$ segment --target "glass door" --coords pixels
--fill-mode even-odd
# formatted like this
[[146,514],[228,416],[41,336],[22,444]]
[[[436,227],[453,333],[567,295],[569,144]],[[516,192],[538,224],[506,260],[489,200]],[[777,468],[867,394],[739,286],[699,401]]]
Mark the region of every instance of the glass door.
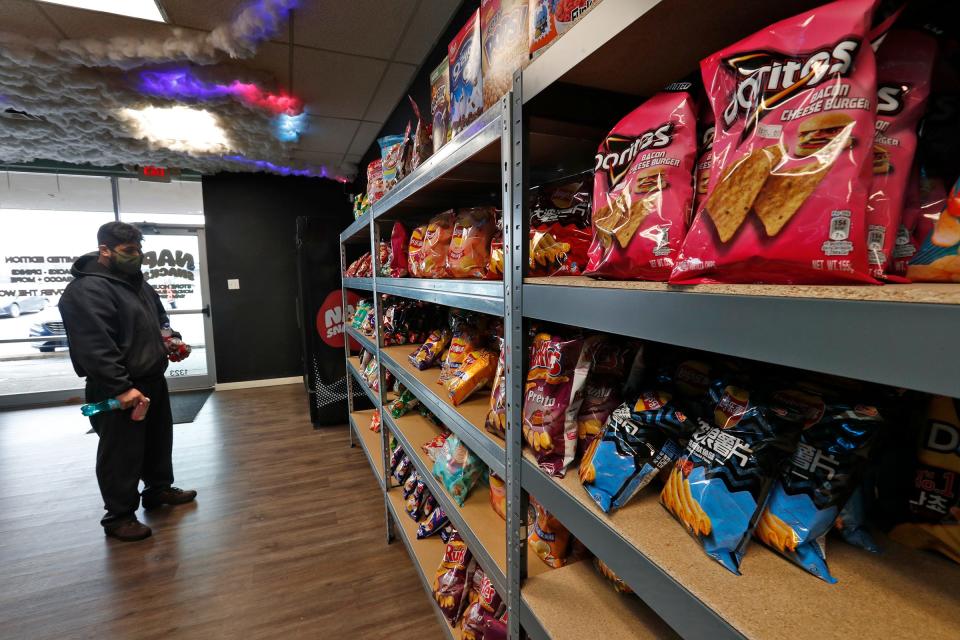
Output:
[[174,391],[190,389],[212,388],[216,383],[212,324],[209,301],[209,287],[206,264],[204,229],[198,226],[137,223],[143,234],[143,272],[146,279],[159,294],[174,330],[182,334],[184,341],[192,347],[192,355],[180,362],[171,362],[166,373],[170,389]]

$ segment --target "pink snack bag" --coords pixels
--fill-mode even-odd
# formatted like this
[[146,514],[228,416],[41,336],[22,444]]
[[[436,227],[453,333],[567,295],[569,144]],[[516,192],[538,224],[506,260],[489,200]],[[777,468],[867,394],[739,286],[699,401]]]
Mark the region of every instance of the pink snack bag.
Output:
[[592,224],[593,238],[589,249],[586,275],[600,278],[654,280],[666,281],[682,244],[693,196],[692,174],[696,156],[696,109],[691,96],[690,82],[680,82],[653,96],[619,122],[601,143],[596,158],[594,181]]
[[936,42],[932,36],[919,31],[894,29],[887,33],[877,49],[877,80],[878,84],[876,130],[873,147],[873,176],[868,204],[868,246],[871,275],[884,279],[888,273],[904,277],[908,260],[897,259],[910,240],[907,227],[902,224],[906,194],[917,144],[917,126],[929,96],[931,75],[936,51]]
[[872,169],[871,152],[874,130],[876,89],[875,59],[868,35],[875,0],[839,0],[775,24],[702,60],[701,71],[716,123],[708,195],[699,208],[670,278],[671,283],[750,282],[827,284],[844,282],[877,283],[869,274],[866,245],[866,204]]

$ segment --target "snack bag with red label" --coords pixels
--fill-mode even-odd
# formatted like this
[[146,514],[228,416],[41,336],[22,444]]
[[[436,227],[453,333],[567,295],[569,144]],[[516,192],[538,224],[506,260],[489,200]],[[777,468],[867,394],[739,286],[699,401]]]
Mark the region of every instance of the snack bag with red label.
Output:
[[587,254],[591,240],[590,221],[591,203],[589,173],[558,184],[547,185],[537,188],[530,216],[530,227],[529,276],[554,276],[579,275],[587,268]]
[[[877,109],[873,147],[873,173],[867,209],[868,236],[867,241],[871,275],[883,279],[888,272],[896,274],[895,251],[910,241],[905,228],[900,225],[917,142],[917,125],[924,111],[930,89],[930,82],[937,45],[933,37],[920,31],[895,29],[885,34],[877,52]],[[906,264],[901,261],[898,268],[904,268]]]
[[377,159],[370,162],[367,168],[367,197],[368,201],[371,205],[383,197],[386,191],[384,183],[382,163],[382,159]]
[[914,548],[933,550],[960,564],[960,446],[960,399],[938,396],[930,396],[925,422],[920,432],[920,439],[914,479],[909,496],[907,521],[894,527],[890,535],[893,540]]
[[866,245],[866,202],[871,177],[876,95],[875,57],[867,36],[875,0],[838,0],[768,27],[702,60],[701,70],[716,122],[708,195],[696,214],[670,278],[670,283],[747,282],[830,284],[844,282],[877,283],[869,274]]
[[582,399],[581,390],[589,368],[589,359],[581,357],[585,341],[579,337],[569,339],[543,332],[534,337],[530,353],[530,366],[525,387],[522,430],[525,441],[533,450],[539,465],[546,473],[563,478],[567,468],[574,460],[577,444],[577,416]]
[[499,357],[492,388],[488,413],[485,422],[485,429],[505,440],[506,430],[506,391],[505,358],[504,348],[501,340]]
[[689,82],[682,82],[653,96],[617,124],[600,145],[596,158],[592,209],[593,234],[586,275],[613,279],[666,280],[675,264],[684,236],[693,198],[692,174],[696,153],[696,111]]
[[564,527],[556,517],[551,514],[537,501],[531,495],[530,502],[535,510],[536,515],[531,532],[528,537],[529,548],[533,550],[542,561],[554,568],[559,568],[565,565],[570,554],[571,538],[569,531]]
[[451,242],[454,224],[454,210],[449,210],[433,217],[428,224],[424,233],[422,246],[417,253],[418,267],[418,276],[425,278],[447,278],[446,261]]
[[462,640],[485,640],[485,620],[494,619],[501,604],[501,599],[489,577],[483,575],[479,587],[477,600],[470,605],[465,612],[462,623]]
[[698,122],[698,131],[699,139],[695,172],[694,204],[689,214],[688,221],[688,227],[694,212],[698,210],[701,204],[707,195],[713,160],[712,152],[714,136],[716,130],[712,108],[706,100],[701,106]]
[[955,184],[948,198],[946,207],[940,214],[935,223],[933,228],[908,266],[907,277],[914,281],[923,282],[960,282],[960,179]]
[[494,209],[486,206],[460,210],[457,214],[446,258],[446,270],[453,278],[484,278],[487,273],[490,257],[489,253],[491,240],[494,234],[496,221]]
[[451,625],[455,625],[462,611],[466,596],[466,586],[468,570],[472,561],[472,555],[467,546],[458,533],[454,533],[447,542],[443,559],[437,570],[433,585],[433,591],[434,597],[444,616]]
[[754,537],[814,575],[829,583],[836,583],[826,564],[825,537],[833,526],[842,508],[857,488],[866,460],[866,453],[880,431],[883,421],[876,408],[864,405],[823,404],[812,395],[811,400],[820,404],[818,411],[821,417],[804,426],[797,449],[771,492],[768,503],[754,531]]
[[423,249],[424,239],[426,235],[427,225],[422,225],[415,228],[410,236],[408,251],[408,265],[410,276],[415,277],[422,277]]
[[440,375],[438,379],[438,384],[446,385],[463,363],[469,352],[479,345],[479,332],[474,318],[451,310],[450,322],[451,326],[451,338],[449,347],[442,359]]
[[390,250],[387,261],[381,264],[383,276],[396,278],[405,277],[408,275],[408,254],[409,236],[406,227],[400,222],[395,222],[391,233]]
[[503,280],[504,264],[503,237],[502,229],[498,229],[491,240],[490,249],[490,256],[487,269],[486,279],[491,280]]
[[476,348],[468,352],[461,365],[446,382],[446,388],[452,404],[456,407],[463,402],[474,392],[487,386],[494,376],[496,369],[497,355],[488,349]]

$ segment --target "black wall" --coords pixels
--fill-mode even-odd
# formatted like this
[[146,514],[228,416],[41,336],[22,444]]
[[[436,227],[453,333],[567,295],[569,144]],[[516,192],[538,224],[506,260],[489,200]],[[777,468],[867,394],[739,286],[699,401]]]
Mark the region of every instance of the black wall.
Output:
[[[313,215],[329,218],[331,242],[338,243],[338,233],[352,220],[350,203],[341,184],[325,179],[285,177],[262,174],[224,173],[202,178],[210,291],[218,383],[297,376],[302,375],[300,334],[296,305],[298,291],[295,237],[295,219],[299,216]],[[227,290],[227,279],[240,279],[240,290]]]

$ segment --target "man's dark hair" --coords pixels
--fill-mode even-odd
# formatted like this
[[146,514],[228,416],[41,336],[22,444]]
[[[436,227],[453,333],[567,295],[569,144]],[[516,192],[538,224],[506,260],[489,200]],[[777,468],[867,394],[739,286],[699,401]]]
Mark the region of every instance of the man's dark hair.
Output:
[[104,245],[109,248],[113,248],[121,244],[130,243],[140,243],[144,239],[140,229],[136,226],[122,222],[113,221],[105,224],[100,227],[97,233],[98,245]]

